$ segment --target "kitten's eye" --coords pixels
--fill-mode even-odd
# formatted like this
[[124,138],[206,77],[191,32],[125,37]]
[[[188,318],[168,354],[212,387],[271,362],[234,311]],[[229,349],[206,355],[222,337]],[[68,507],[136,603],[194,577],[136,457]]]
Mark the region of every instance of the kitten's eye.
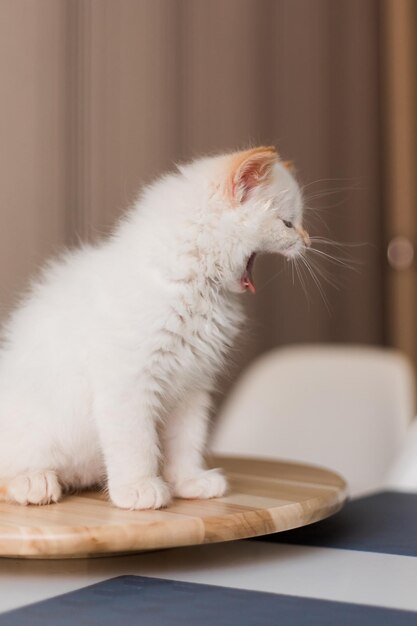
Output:
[[287,228],[293,228],[293,226],[292,222],[286,220],[282,220],[284,224]]

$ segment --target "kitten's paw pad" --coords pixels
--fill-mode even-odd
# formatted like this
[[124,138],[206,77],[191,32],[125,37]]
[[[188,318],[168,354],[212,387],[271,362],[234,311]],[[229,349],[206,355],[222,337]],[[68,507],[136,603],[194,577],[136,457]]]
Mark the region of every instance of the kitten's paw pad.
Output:
[[192,477],[178,481],[174,485],[174,495],[181,498],[190,499],[206,499],[218,497],[222,497],[227,492],[228,486],[226,479],[219,469],[210,469],[202,472]]
[[7,496],[9,501],[15,502],[24,505],[30,504],[43,505],[56,502],[61,498],[62,490],[57,475],[54,471],[41,471],[37,472],[30,472],[18,476],[9,482],[7,490]]
[[137,509],[158,509],[162,507],[167,506],[171,498],[171,493],[168,485],[160,477],[145,477],[131,484],[114,486],[109,487],[109,492],[110,498],[114,505],[120,508],[132,510]]

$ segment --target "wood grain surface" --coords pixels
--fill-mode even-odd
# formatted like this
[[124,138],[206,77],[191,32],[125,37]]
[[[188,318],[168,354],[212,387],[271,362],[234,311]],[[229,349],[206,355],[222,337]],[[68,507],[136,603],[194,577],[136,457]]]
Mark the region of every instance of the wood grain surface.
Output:
[[333,472],[316,467],[284,462],[237,458],[215,458],[210,465],[223,468],[229,478],[231,489],[225,497],[211,500],[174,500],[168,508],[156,511],[128,511],[117,509],[109,503],[103,493],[89,492],[66,496],[60,503],[43,506],[24,506],[0,503],[0,556],[30,558],[72,558],[125,553],[247,538],[295,528],[326,518],[339,510],[346,499],[346,485],[343,479]]

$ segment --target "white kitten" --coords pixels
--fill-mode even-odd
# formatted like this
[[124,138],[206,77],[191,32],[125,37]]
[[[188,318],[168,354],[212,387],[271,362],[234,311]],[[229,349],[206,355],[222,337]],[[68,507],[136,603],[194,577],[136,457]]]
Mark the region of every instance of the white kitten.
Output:
[[302,197],[297,183],[272,148],[262,148],[204,159],[180,167],[177,173],[164,176],[147,189],[107,241],[71,252],[48,266],[8,322],[0,355],[0,497],[23,504],[43,504],[59,500],[63,490],[84,488],[105,480],[112,503],[126,509],[158,508],[167,504],[172,494],[183,498],[208,498],[224,495],[228,484],[219,470],[206,470],[203,458],[213,382],[240,327],[243,315],[235,294],[254,289],[251,272],[255,252],[277,252],[294,257],[310,241],[302,226]]

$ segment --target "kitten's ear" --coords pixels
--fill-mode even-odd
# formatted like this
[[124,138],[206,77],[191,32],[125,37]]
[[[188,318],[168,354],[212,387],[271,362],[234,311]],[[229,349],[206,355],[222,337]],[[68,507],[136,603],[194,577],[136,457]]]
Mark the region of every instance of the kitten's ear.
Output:
[[266,181],[271,172],[273,164],[279,159],[275,147],[259,147],[234,154],[232,157],[229,180],[228,190],[234,201],[243,202],[252,189]]

